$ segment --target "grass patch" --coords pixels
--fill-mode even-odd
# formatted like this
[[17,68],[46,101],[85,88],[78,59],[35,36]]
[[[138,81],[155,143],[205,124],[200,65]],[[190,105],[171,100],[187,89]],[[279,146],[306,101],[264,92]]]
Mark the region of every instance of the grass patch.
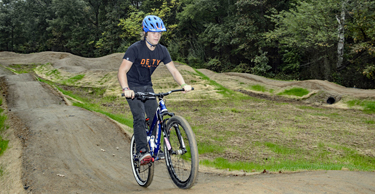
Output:
[[[221,169],[236,170],[242,170],[246,172],[267,170],[272,171],[285,171],[308,170],[340,170],[344,167],[353,170],[370,171],[374,170],[373,162],[375,162],[375,158],[359,154],[355,149],[348,148],[344,146],[319,143],[315,159],[307,160],[302,157],[304,155],[297,149],[293,149],[267,142],[262,143],[258,142],[256,144],[265,146],[279,155],[275,157],[266,157],[261,159],[261,161],[251,162],[243,162],[233,161],[231,162],[227,159],[220,157],[213,160],[201,160],[200,164],[201,164]],[[338,150],[343,153],[344,157],[331,156],[329,151],[326,150],[327,145]],[[284,155],[293,156],[292,159],[287,159]]]
[[2,177],[4,173],[3,171],[3,167],[1,165],[0,168],[0,177]]
[[310,92],[306,89],[302,88],[291,88],[293,89],[284,90],[284,91],[277,94],[278,95],[283,95],[296,96],[301,97],[309,93]]
[[8,147],[9,140],[6,140],[2,139],[1,135],[0,137],[0,156],[3,154]]
[[8,66],[13,69],[12,70],[12,71],[18,74],[33,72],[33,70],[38,66],[42,64],[13,64]]
[[305,110],[307,109],[312,110],[323,110],[320,108],[318,108],[310,106],[305,106],[301,105],[303,106],[296,106],[297,108]]
[[[0,108],[1,111],[0,116],[0,156],[4,153],[8,146],[9,140],[4,140],[1,134],[7,129],[7,127],[5,123],[5,122],[7,118],[7,116],[3,114],[2,115],[3,110],[4,109]],[[0,105],[2,105],[2,99],[0,99]]]
[[362,107],[364,112],[370,114],[375,113],[375,101],[367,100],[351,100],[347,102],[348,106],[351,107],[356,106],[360,106]]
[[258,85],[254,85],[250,86],[250,89],[255,91],[264,92],[268,91],[265,86],[264,86],[257,84]]
[[77,75],[68,79],[63,81],[62,83],[66,85],[69,84],[73,84],[84,78],[85,75],[83,74],[79,74],[81,75]]
[[54,69],[46,73],[47,77],[48,76],[55,75],[53,76],[59,77],[60,73],[57,69]]
[[296,151],[292,148],[285,147],[280,145],[275,144],[271,142],[264,142],[264,145],[270,149],[272,151],[278,154],[294,154],[298,152]]
[[198,152],[199,154],[214,153],[223,153],[225,149],[224,147],[215,145],[216,144],[204,143],[198,143]]

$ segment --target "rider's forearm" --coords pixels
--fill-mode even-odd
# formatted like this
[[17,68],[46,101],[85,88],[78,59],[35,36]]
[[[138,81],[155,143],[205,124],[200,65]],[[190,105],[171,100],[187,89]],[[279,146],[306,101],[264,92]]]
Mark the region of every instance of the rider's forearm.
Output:
[[174,79],[180,86],[184,84],[185,84],[185,82],[182,76],[179,71],[174,71],[172,74],[172,75]]

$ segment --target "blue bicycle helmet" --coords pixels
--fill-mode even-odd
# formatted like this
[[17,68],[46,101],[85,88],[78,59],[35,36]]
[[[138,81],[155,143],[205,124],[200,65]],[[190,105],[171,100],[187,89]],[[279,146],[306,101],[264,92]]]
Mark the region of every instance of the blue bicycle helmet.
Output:
[[142,27],[144,32],[161,32],[166,31],[166,29],[162,20],[158,17],[154,15],[149,15],[144,18]]

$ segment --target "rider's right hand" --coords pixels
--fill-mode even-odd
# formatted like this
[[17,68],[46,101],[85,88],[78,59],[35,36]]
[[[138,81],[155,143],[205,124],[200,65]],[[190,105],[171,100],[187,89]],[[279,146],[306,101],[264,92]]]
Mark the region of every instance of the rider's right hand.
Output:
[[130,90],[125,90],[124,93],[125,97],[128,98],[132,98],[133,99],[135,95],[134,96],[134,91],[129,89]]

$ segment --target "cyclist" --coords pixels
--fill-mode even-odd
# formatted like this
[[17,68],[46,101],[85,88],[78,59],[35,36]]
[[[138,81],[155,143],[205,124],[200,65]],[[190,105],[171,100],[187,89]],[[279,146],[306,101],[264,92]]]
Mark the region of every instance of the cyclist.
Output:
[[145,113],[149,119],[151,124],[158,105],[157,100],[150,100],[142,101],[139,99],[134,98],[134,92],[154,92],[152,86],[151,75],[160,64],[164,63],[176,82],[187,92],[191,90],[191,85],[186,84],[181,74],[176,68],[166,47],[160,44],[159,43],[162,34],[166,29],[164,23],[159,17],[152,15],[148,15],[143,19],[142,26],[142,40],[136,42],[129,47],[125,53],[118,73],[118,79],[131,110],[133,117],[133,126],[136,145],[139,160],[141,165],[145,165],[151,161],[151,156],[147,144],[147,135],[145,129]]

